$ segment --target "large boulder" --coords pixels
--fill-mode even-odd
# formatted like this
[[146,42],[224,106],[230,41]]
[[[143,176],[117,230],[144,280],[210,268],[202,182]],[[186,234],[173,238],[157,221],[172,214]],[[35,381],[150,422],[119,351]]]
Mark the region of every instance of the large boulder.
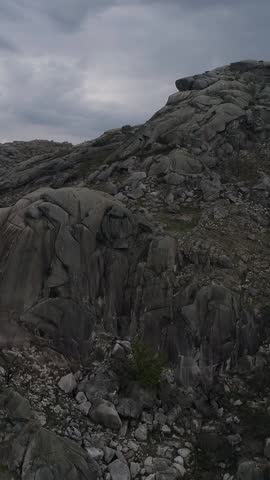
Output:
[[119,389],[119,380],[114,372],[107,368],[101,367],[97,368],[96,372],[89,377],[85,377],[79,385],[78,389],[86,394],[88,400],[92,402],[97,400],[109,398],[107,397],[112,394]]
[[246,461],[242,463],[239,466],[237,474],[237,479],[240,480],[265,480],[269,478],[270,474],[270,465],[268,464],[263,464],[265,463],[260,464],[253,461]]
[[48,478],[55,480],[81,480],[85,479],[94,480],[97,478],[97,468],[94,462],[88,454],[75,443],[67,439],[62,439],[46,429],[39,428],[30,438],[30,442],[26,451],[22,467],[22,480],[44,480]]
[[216,82],[218,79],[217,75],[210,74],[212,73],[206,73],[204,74],[191,76],[176,80],[176,86],[177,88],[180,92],[188,90],[201,90]]
[[155,404],[155,390],[145,388],[136,382],[131,382],[124,393],[124,396],[120,396],[118,405],[117,406],[117,410],[121,416],[125,417],[130,418],[138,419],[144,409],[152,410]]
[[113,430],[118,430],[121,428],[122,424],[121,420],[114,406],[111,402],[103,400],[99,402],[97,406],[94,407],[90,415],[91,419],[95,422]]
[[[11,208],[0,210],[0,263],[1,267],[0,290],[0,310],[9,318],[15,319],[40,335],[52,338],[60,347],[73,353],[91,338],[96,319],[103,316],[104,324],[113,330],[116,317],[122,313],[124,292],[129,268],[128,255],[134,245],[138,227],[134,217],[120,204],[107,194],[87,189],[67,188],[58,190],[42,189],[26,196]],[[137,243],[137,252],[146,247]],[[1,330],[2,336],[8,335],[5,321],[5,331]],[[103,297],[104,310],[99,309]]]
[[17,419],[27,421],[33,418],[33,413],[29,402],[26,398],[22,397],[19,393],[10,388],[5,390],[2,393],[0,397],[0,409],[5,409],[9,412],[9,417],[15,420]]
[[[168,156],[158,156],[152,164],[149,171],[149,176],[164,176],[170,172],[178,175],[178,177],[174,176],[175,179],[178,178],[178,182],[171,182],[177,185],[183,182],[183,177],[180,175],[200,174],[203,168],[202,162],[197,158],[192,156],[187,150],[178,148],[171,151]],[[168,175],[164,178],[167,179],[167,183],[171,183],[168,179],[173,178],[171,174],[170,178]]]
[[[21,472],[20,480],[97,480],[98,470],[96,463],[86,454],[88,453],[72,441],[62,438],[43,428],[36,421],[27,419],[30,407],[27,401],[21,397],[18,393],[12,390],[6,390],[0,396],[1,443],[0,448],[0,464],[3,468],[7,479],[16,478],[16,470]],[[14,408],[19,403],[23,408]]]
[[117,459],[109,465],[109,471],[111,475],[112,480],[130,480],[130,472],[127,464]]

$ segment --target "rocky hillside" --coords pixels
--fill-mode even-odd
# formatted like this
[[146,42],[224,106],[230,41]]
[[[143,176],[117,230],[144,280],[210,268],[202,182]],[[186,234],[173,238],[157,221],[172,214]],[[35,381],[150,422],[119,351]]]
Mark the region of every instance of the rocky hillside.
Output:
[[[46,141],[16,142],[0,145],[0,334],[2,349],[0,364],[2,391],[0,395],[1,430],[0,467],[4,479],[74,480],[103,478],[107,480],[175,480],[179,478],[190,480],[261,480],[270,478],[270,413],[269,385],[270,339],[269,334],[270,296],[270,196],[270,62],[248,60],[176,81],[177,92],[170,96],[165,106],[143,125],[107,131],[99,138],[76,146]],[[140,359],[136,375],[130,366],[136,359],[136,337],[141,341]],[[165,357],[166,368],[155,382],[159,356]]]

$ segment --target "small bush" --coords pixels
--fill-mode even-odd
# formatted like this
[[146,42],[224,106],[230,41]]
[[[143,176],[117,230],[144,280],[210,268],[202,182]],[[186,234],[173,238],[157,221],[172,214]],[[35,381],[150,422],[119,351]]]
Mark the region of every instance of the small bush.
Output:
[[153,387],[159,384],[161,379],[161,375],[165,369],[166,365],[166,361],[164,355],[158,352],[155,352],[151,347],[147,345],[140,339],[136,339],[132,347],[132,358],[130,362],[130,367],[132,376],[135,381],[137,381],[144,386]]

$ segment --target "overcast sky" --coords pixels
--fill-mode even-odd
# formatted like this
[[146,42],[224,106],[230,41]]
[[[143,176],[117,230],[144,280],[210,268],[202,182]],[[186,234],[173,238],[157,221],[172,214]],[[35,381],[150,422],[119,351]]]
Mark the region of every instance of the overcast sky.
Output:
[[175,91],[174,81],[180,77],[205,71],[237,60],[249,58],[270,60],[269,39],[270,0],[0,0],[0,142],[41,138],[77,143],[97,136],[106,130],[128,124],[142,123],[165,103],[169,94]]

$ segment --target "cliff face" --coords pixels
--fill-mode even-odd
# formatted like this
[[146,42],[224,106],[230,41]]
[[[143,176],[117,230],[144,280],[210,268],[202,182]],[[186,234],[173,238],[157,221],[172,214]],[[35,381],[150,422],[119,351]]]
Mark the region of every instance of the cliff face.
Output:
[[[270,248],[269,234],[270,154],[269,136],[270,122],[270,63],[249,60],[235,63],[215,70],[176,81],[177,92],[170,96],[165,106],[143,125],[133,127],[127,126],[104,133],[100,138],[75,146],[44,141],[18,142],[0,145],[0,332],[2,344],[19,344],[27,338],[41,339],[69,357],[87,358],[92,354],[97,331],[121,340],[133,339],[138,334],[155,349],[166,353],[178,384],[193,387],[208,371],[238,372],[243,368],[265,368],[266,359],[260,364],[261,352],[269,340]],[[120,414],[127,410],[121,403]]]
[[[39,141],[1,145],[2,171],[0,189],[2,206],[20,199],[14,206],[1,210],[1,309],[21,323],[47,330],[62,343],[66,337],[88,341],[95,322],[102,322],[105,328],[117,335],[131,336],[140,330],[148,341],[167,351],[171,360],[176,363],[180,355],[198,359],[208,365],[236,359],[244,353],[255,353],[261,338],[260,308],[265,306],[269,292],[268,272],[269,178],[268,135],[270,124],[270,64],[266,62],[245,61],[176,81],[178,92],[169,97],[167,104],[144,125],[107,132],[99,139],[76,146]],[[75,315],[78,320],[74,329],[72,319]],[[45,187],[35,193],[27,193],[40,187]]]

